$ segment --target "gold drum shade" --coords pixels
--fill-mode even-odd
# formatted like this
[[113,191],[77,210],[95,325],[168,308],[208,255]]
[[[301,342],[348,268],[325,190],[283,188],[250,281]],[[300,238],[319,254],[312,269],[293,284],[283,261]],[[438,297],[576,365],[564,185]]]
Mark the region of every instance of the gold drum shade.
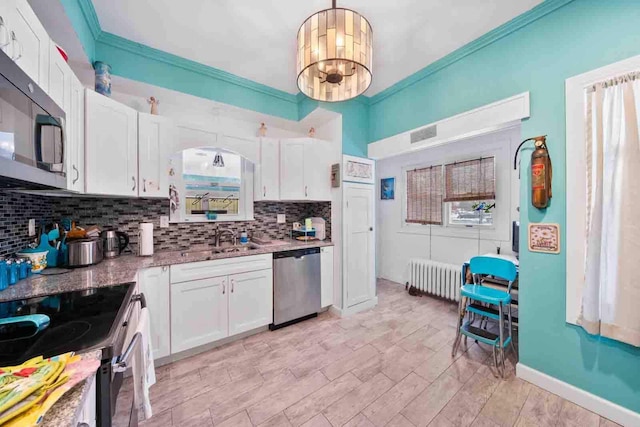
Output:
[[297,84],[300,91],[310,98],[321,101],[333,102],[344,101],[362,94],[371,85],[372,73],[372,29],[370,23],[360,14],[352,10],[336,7],[317,12],[306,20],[299,29],[297,40]]

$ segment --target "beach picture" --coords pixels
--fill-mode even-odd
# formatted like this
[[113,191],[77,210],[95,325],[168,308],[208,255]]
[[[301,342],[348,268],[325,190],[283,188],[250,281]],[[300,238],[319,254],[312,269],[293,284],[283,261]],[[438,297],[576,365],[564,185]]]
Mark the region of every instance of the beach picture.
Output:
[[395,177],[390,178],[385,178],[381,179],[381,200],[395,200]]

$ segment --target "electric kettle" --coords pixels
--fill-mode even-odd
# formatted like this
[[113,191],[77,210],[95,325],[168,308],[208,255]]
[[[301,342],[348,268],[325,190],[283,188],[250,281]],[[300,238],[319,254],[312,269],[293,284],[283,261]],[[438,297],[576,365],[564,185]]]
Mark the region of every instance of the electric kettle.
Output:
[[103,254],[105,258],[113,258],[119,256],[129,243],[129,237],[125,232],[117,231],[110,230],[108,231],[104,231],[100,234],[103,241]]

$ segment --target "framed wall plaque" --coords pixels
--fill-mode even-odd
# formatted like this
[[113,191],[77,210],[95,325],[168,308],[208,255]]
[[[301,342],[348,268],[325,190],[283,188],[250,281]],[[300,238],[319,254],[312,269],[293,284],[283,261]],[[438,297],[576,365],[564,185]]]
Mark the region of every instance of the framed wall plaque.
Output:
[[529,251],[553,254],[558,254],[560,251],[560,228],[559,224],[545,223],[531,223],[528,227],[528,243]]

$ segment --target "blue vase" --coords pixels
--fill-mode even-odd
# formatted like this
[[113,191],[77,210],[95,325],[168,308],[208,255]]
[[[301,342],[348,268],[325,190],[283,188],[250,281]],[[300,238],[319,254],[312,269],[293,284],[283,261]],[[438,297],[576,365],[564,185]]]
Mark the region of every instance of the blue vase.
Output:
[[100,94],[109,97],[111,96],[111,66],[107,64],[100,61],[94,61],[95,79],[95,91]]

